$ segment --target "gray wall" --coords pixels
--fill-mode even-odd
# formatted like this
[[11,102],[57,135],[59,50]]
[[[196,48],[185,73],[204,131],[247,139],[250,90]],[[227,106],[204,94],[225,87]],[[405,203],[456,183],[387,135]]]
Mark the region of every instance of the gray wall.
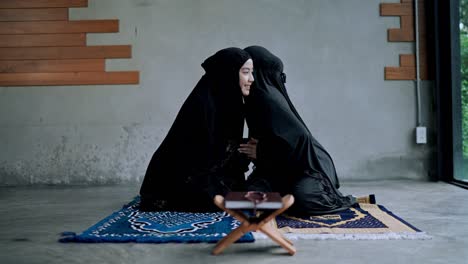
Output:
[[[140,70],[141,85],[41,87],[0,87],[0,185],[33,184],[67,184],[141,182],[151,156],[166,134],[184,100],[203,73],[200,63],[207,57],[222,48],[232,46],[244,47],[255,44],[265,46],[283,60],[288,78],[287,86],[292,100],[313,134],[329,151],[334,159],[340,177],[345,180],[404,178],[426,179],[433,144],[415,145],[414,134],[416,123],[415,85],[413,81],[384,81],[384,66],[398,66],[398,54],[413,52],[413,43],[387,43],[387,28],[399,26],[399,18],[379,16],[379,0],[236,0],[89,0],[89,8],[71,10],[70,19],[120,19],[120,32],[111,34],[88,34],[88,45],[115,44],[130,44],[134,47],[132,60],[107,60],[107,70]],[[431,126],[431,83],[423,82],[422,114],[425,125]]]

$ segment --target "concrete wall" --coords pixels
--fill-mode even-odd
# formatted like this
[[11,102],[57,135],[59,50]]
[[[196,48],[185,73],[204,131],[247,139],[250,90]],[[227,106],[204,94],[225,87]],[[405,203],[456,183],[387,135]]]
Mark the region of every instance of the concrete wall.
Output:
[[[416,107],[414,81],[384,81],[384,66],[398,66],[398,54],[413,52],[413,43],[387,43],[387,28],[400,26],[398,18],[379,16],[379,4],[383,0],[236,0],[89,0],[89,8],[71,10],[70,19],[120,19],[120,34],[88,34],[88,45],[109,44],[132,44],[134,58],[126,60],[107,60],[107,70],[141,70],[141,85],[105,86],[22,87],[0,87],[0,185],[33,184],[68,184],[140,182],[152,155],[166,134],[182,103],[203,73],[200,63],[215,51],[230,46],[244,47],[255,44],[265,46],[283,60],[288,78],[287,87],[293,102],[314,135],[329,151],[334,158],[340,177],[345,180],[404,178],[426,179],[433,143],[421,146],[415,145]],[[423,122],[431,127],[431,83],[423,83],[422,96]]]

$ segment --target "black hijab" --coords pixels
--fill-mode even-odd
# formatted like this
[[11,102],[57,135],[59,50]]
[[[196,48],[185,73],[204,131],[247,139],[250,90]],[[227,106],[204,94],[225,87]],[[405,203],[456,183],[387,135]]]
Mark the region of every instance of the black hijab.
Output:
[[[242,138],[244,119],[242,95],[239,83],[239,71],[241,67],[250,57],[248,53],[238,48],[226,48],[209,57],[202,63],[205,73],[184,103],[167,135],[153,156],[148,167],[140,192],[143,198],[150,200],[176,199],[189,200],[190,195],[205,191],[209,182],[208,176],[221,160],[225,158],[227,145],[231,141],[239,142]],[[238,177],[243,177],[243,173],[238,175]]]
[[286,76],[283,72],[283,64],[281,60],[266,49],[259,46],[251,46],[245,49],[252,57],[254,64],[254,75],[255,81],[252,86],[250,95],[246,98],[247,120],[250,136],[258,139],[257,152],[257,167],[265,173],[264,178],[272,177],[271,181],[285,187],[285,177],[293,181],[303,176],[305,172],[312,173],[319,173],[328,178],[333,186],[340,187],[333,162],[329,154],[323,147],[312,135],[290,100],[285,86]]

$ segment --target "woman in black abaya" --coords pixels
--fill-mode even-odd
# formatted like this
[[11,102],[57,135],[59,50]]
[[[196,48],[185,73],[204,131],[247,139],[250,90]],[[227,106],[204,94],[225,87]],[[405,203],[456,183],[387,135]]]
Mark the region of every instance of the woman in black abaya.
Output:
[[245,156],[236,151],[242,138],[244,121],[243,96],[247,96],[253,80],[252,72],[253,68],[252,61],[247,52],[237,48],[228,48],[219,51],[204,61],[202,66],[206,72],[188,97],[184,103],[166,137],[154,154],[149,164],[140,192],[141,198],[140,209],[145,211],[162,210],[185,210],[190,211],[205,210],[217,210],[213,204],[213,197],[218,194],[224,195],[229,191],[239,191],[244,189],[245,180],[244,173],[249,162]]
[[342,195],[338,190],[339,182],[331,156],[318,141],[314,138],[301,118],[289,98],[284,84],[286,80],[281,60],[263,47],[252,46],[245,49],[251,56],[255,65],[255,79],[250,96],[246,98],[246,112],[250,138],[254,138],[247,144],[241,144],[240,152],[244,153],[255,160],[255,168],[248,180],[249,190],[266,191],[277,191],[283,194],[294,194],[295,202],[290,212],[296,214],[313,215],[337,212],[353,206],[356,202],[356,198]]

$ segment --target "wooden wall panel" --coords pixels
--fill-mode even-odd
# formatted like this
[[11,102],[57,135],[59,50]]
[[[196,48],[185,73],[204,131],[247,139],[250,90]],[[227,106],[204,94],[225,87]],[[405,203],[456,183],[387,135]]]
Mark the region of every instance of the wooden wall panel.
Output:
[[74,60],[26,60],[8,61],[4,61],[0,60],[0,73],[29,73],[40,72],[44,73],[55,72],[101,72],[105,71],[105,59],[76,59]]
[[[394,29],[388,29],[388,42],[414,42],[416,38],[415,34],[414,15],[414,4],[413,0],[400,0],[400,3],[382,3],[380,6],[380,12],[381,16],[400,16],[400,28]],[[430,79],[428,60],[427,53],[426,22],[425,14],[426,12],[424,0],[418,0],[418,14],[419,18],[418,22],[419,32],[419,58],[420,72],[419,70],[420,79],[425,80]],[[416,58],[415,54],[400,54],[400,67],[385,67],[385,80],[416,80]]]
[[0,73],[0,86],[18,86],[41,85],[43,86],[48,85],[80,85],[103,84],[135,84],[139,83],[139,72],[135,71],[128,71],[126,72],[88,72],[66,73]]
[[401,28],[397,29],[389,29],[388,32],[388,40],[392,42],[408,42],[415,41],[414,26],[414,17],[412,16],[401,16],[400,18],[400,22]]
[[87,7],[88,0],[0,0],[0,86],[90,85],[95,84],[139,84],[139,71],[106,72],[105,65],[105,60],[109,58],[131,58],[131,45],[86,46],[86,33],[113,33],[119,31],[119,21],[115,19],[103,20],[83,20],[69,21],[69,7]]
[[0,9],[0,22],[11,21],[54,21],[58,20],[59,21],[68,20],[68,8],[47,8],[45,9]]
[[85,0],[0,0],[0,9],[9,8],[9,9],[18,8],[35,8],[54,7],[52,8],[61,7],[87,7],[89,1]]
[[118,20],[88,20],[86,21],[49,21],[27,22],[0,22],[0,34],[29,34],[52,33],[105,33],[118,32],[119,29]]
[[78,34],[32,34],[10,35],[0,35],[0,47],[49,47],[60,46],[64,47],[71,46],[86,46],[86,33],[80,33]]
[[23,48],[0,48],[0,60],[29,60],[52,59],[74,59],[97,58],[131,58],[131,46],[127,45],[110,45],[108,46],[96,46],[74,47],[45,47]]

